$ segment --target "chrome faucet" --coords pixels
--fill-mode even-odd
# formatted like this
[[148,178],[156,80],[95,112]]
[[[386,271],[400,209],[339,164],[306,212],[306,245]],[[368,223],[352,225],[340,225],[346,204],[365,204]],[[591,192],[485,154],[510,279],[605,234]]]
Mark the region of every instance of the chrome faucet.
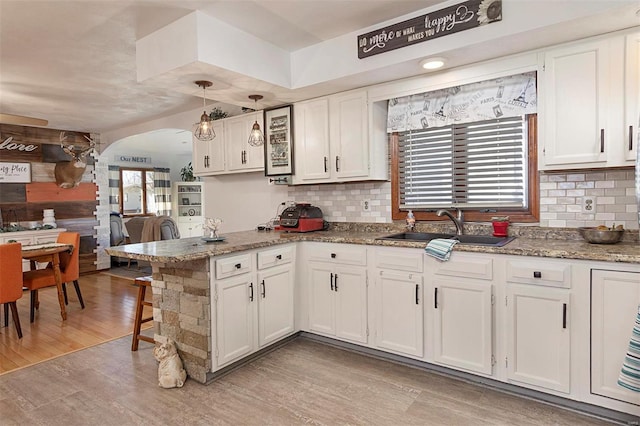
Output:
[[450,211],[444,210],[437,210],[436,215],[440,217],[444,215],[451,219],[454,224],[456,228],[456,235],[463,235],[464,231],[464,218],[463,211],[459,209],[456,209],[457,214],[457,218],[452,215]]

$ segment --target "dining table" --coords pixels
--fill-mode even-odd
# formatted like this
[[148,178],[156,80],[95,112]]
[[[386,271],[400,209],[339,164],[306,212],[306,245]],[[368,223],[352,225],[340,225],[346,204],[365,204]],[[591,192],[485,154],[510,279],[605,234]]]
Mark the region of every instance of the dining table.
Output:
[[22,258],[31,261],[31,267],[35,268],[38,263],[44,263],[51,264],[54,274],[62,320],[66,320],[67,316],[62,285],[62,280],[60,266],[60,253],[67,252],[71,253],[74,248],[73,244],[57,243],[44,243],[46,244],[26,245],[22,245]]

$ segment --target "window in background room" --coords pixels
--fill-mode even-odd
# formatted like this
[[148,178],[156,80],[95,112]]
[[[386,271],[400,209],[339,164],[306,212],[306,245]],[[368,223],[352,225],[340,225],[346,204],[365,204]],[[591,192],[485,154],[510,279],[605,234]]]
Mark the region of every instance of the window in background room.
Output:
[[154,174],[153,170],[141,169],[121,168],[119,184],[120,186],[120,211],[124,216],[144,215],[155,214],[156,210],[154,184]]

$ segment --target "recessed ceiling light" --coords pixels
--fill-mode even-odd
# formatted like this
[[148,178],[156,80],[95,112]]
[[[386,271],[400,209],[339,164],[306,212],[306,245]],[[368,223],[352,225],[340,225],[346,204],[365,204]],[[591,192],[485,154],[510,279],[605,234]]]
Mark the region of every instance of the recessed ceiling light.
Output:
[[445,65],[445,60],[444,58],[436,57],[432,57],[434,58],[429,58],[421,60],[420,62],[420,66],[425,69],[430,70],[432,70],[440,68]]

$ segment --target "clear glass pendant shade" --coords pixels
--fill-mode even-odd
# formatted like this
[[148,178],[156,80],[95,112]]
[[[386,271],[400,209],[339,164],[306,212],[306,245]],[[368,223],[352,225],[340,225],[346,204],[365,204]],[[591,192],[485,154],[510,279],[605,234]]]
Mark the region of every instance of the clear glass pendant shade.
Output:
[[255,147],[264,145],[264,136],[257,121],[253,124],[253,126],[248,140],[248,144]]
[[210,117],[206,112],[206,89],[212,85],[211,81],[201,80],[194,82],[203,89],[203,107],[205,110],[201,116],[199,122],[194,125],[193,130],[193,134],[195,138],[201,141],[209,141],[213,140],[216,136],[212,126],[212,121]]
[[213,140],[216,136],[212,125],[210,117],[206,113],[206,111],[204,111],[201,117],[200,122],[194,125],[193,133],[196,138],[201,141],[208,141]]

